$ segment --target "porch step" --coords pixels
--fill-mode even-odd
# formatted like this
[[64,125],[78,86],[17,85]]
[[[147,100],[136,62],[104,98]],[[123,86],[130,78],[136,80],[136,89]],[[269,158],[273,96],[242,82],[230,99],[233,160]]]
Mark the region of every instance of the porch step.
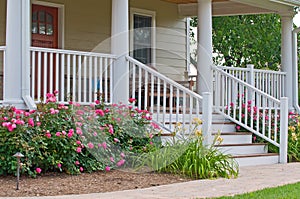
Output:
[[[224,133],[220,133],[221,138],[223,138],[223,140],[222,144],[226,145],[229,144],[238,144],[243,143],[248,144],[252,143],[252,133],[246,132],[222,132]],[[214,136],[218,134],[219,133],[213,133],[212,135]]]
[[259,154],[266,153],[268,152],[267,147],[267,145],[263,143],[251,143],[249,144],[227,144],[215,145],[221,152],[225,154],[236,155],[242,155]]
[[236,160],[240,167],[245,166],[265,165],[274,164],[278,164],[279,162],[279,154],[275,153],[264,153],[260,154],[242,155],[236,155],[232,157]]
[[[272,153],[268,153],[268,149],[267,144],[263,143],[252,143],[252,132],[236,132],[236,124],[226,119],[222,116],[217,114],[213,114],[212,131],[212,136],[219,135],[223,138],[222,144],[214,146],[223,153],[231,155],[236,161],[240,166],[260,165],[271,164],[275,164],[279,163],[279,155]],[[174,119],[174,121],[164,123],[167,128],[172,127],[171,130],[173,130],[177,120],[172,117],[176,117],[181,121],[183,121],[183,116],[180,114],[170,114],[168,119]],[[163,142],[170,141],[174,141],[174,139],[170,133],[163,133],[162,138]],[[193,118],[194,114],[193,116],[187,115],[184,119],[186,125],[188,126]],[[185,137],[187,138],[190,136],[186,133]],[[203,115],[199,115],[200,120]],[[179,137],[174,138],[179,140]]]

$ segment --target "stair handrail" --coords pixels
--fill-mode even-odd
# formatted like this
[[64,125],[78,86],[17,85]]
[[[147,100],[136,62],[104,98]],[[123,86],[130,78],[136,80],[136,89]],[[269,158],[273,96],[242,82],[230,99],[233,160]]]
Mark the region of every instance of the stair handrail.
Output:
[[152,114],[152,119],[166,128],[172,131],[174,130],[174,124],[181,123],[182,127],[188,129],[186,124],[187,120],[192,121],[195,117],[200,118],[201,106],[203,97],[162,74],[137,60],[129,56],[125,56],[129,63],[131,96],[132,97],[137,99],[137,107],[140,109],[148,109]]
[[280,161],[285,163],[287,154],[286,150],[287,148],[288,112],[288,101],[286,97],[283,97],[279,100],[230,74],[218,67],[213,65],[212,69],[214,73],[216,89],[214,97],[215,111],[219,113],[235,123],[258,136],[268,142],[280,148]]

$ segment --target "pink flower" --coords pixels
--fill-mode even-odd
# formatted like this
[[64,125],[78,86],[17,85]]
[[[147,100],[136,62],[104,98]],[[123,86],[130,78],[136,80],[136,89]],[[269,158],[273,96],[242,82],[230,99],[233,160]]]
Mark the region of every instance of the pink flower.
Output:
[[125,154],[123,152],[119,155],[123,158],[125,158]]
[[106,166],[105,169],[106,171],[110,171],[112,169],[108,166]]
[[130,98],[129,101],[131,103],[133,103],[137,100],[134,98]]
[[66,132],[64,131],[61,132],[63,133],[61,134],[66,135]]
[[53,91],[54,95],[58,94],[58,90],[54,90],[56,91]]
[[56,136],[58,136],[58,138],[61,134],[61,132],[56,132]]
[[79,165],[81,163],[79,161],[75,161],[75,165]]
[[232,103],[231,101],[230,106],[233,107],[234,105],[233,101]]
[[42,169],[40,168],[36,168],[36,171],[38,174],[42,172]]
[[93,135],[94,136],[96,137],[98,135],[97,132],[94,132]]
[[110,157],[110,161],[112,162],[116,162],[115,161],[113,157]]
[[89,141],[88,146],[91,150],[92,149],[94,148],[94,144],[90,142]]
[[76,129],[76,133],[79,135],[82,135],[82,130],[81,129],[77,127]]
[[96,105],[100,104],[100,101],[99,100],[95,100],[95,104],[98,104]]
[[36,125],[39,126],[41,125],[41,122],[37,122]]
[[107,147],[107,146],[106,142],[103,142],[102,145],[103,149],[106,149]]
[[103,110],[99,109],[95,110],[95,112],[97,115],[104,116],[105,114]]
[[83,172],[84,168],[83,170],[83,167],[81,167],[79,168],[80,172]]
[[125,161],[126,160],[122,159],[118,162],[117,163],[116,165],[119,167],[123,165],[124,165]]
[[58,114],[59,112],[59,110],[55,110],[54,108],[50,108],[50,114]]
[[81,141],[77,140],[76,143],[78,145],[82,144],[81,143]]
[[111,125],[109,125],[109,130],[108,130],[110,134],[113,134],[114,132],[113,126]]
[[59,168],[61,168],[62,164],[61,166],[61,163],[58,163],[57,166]]
[[236,126],[236,128],[238,131],[242,128],[240,126]]
[[45,136],[49,138],[51,138],[51,134],[47,129]]
[[72,129],[70,129],[67,136],[70,138],[73,136],[74,130]]
[[82,148],[81,147],[77,147],[76,151],[77,153],[81,153],[82,152]]
[[33,118],[29,118],[28,121],[28,125],[32,127],[34,127],[34,122]]
[[115,143],[120,142],[119,139],[115,138],[114,137],[114,142],[117,142]]
[[151,140],[149,144],[152,145],[153,145],[153,142]]

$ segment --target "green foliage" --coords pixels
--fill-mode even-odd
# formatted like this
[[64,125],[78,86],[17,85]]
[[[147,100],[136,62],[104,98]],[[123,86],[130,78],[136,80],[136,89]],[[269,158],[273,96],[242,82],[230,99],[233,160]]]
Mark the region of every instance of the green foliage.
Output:
[[[232,66],[239,67],[244,67],[248,64],[254,64],[256,68],[266,68],[274,70],[277,70],[280,63],[281,45],[281,24],[279,15],[275,14],[264,14],[262,15],[250,15],[213,17],[213,49],[217,56],[213,58],[216,65]],[[192,26],[197,26],[197,17],[190,21]]]
[[[167,142],[163,148],[158,148],[152,152],[140,156],[136,161],[137,168],[142,170],[147,169],[183,175],[196,179],[201,179],[223,177],[230,178],[238,176],[238,164],[228,155],[224,155],[214,147],[215,144],[222,142],[222,138],[219,135],[215,137],[214,141],[211,146],[204,146],[202,132],[198,127],[201,124],[196,122],[196,124],[192,131],[195,135],[185,140],[175,140],[172,142]],[[177,134],[185,135],[185,131],[180,125],[176,125],[174,135]]]
[[[154,138],[158,131],[156,126],[150,123],[151,118],[151,114],[146,111],[135,109],[131,106],[119,105],[115,104],[111,105],[106,105],[98,101],[90,106],[84,106],[71,102],[67,105],[57,103],[55,94],[48,94],[46,104],[38,104],[38,110],[29,112],[17,109],[13,107],[4,107],[0,109],[0,118],[1,122],[0,131],[0,175],[15,174],[17,165],[16,157],[11,157],[17,152],[21,152],[25,157],[21,159],[22,163],[22,172],[34,177],[41,172],[56,171],[65,172],[69,174],[77,174],[84,171],[89,172],[120,167],[125,164],[125,156],[126,152],[143,152],[151,149],[155,142]],[[107,155],[99,158],[102,154]]]

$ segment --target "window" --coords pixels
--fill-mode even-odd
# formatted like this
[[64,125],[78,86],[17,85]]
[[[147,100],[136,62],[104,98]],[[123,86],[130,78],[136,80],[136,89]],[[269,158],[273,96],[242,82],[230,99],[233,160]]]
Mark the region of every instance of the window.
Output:
[[32,13],[32,32],[33,34],[48,35],[53,35],[54,31],[53,32],[54,23],[53,16],[49,13],[43,10],[39,10],[41,11],[36,11]]
[[133,57],[141,62],[145,64],[148,64],[152,62],[152,54],[151,50],[152,38],[152,33],[151,29],[152,25],[152,17],[150,16],[145,16],[137,14],[133,15],[134,24],[133,29],[134,27],[133,44]]

